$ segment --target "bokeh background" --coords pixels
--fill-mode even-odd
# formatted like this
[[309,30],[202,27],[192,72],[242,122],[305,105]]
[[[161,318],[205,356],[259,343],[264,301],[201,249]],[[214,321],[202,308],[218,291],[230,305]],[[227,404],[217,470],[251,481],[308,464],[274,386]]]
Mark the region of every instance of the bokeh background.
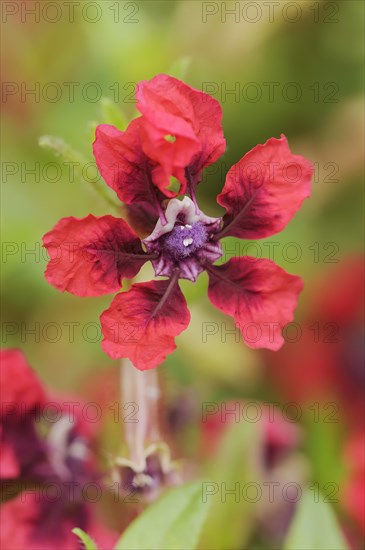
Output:
[[[229,167],[255,145],[285,132],[293,152],[309,157],[316,165],[312,196],[282,233],[260,243],[239,245],[232,239],[226,241],[226,258],[238,252],[271,258],[291,273],[302,275],[305,280],[294,327],[287,331],[285,348],[277,354],[249,350],[237,335],[227,332],[235,326],[209,304],[206,296],[207,278],[203,274],[195,285],[183,282],[192,314],[190,328],[177,339],[178,349],[160,369],[166,409],[172,418],[183,416],[173,445],[177,455],[197,461],[204,436],[209,448],[216,431],[201,426],[203,402],[276,402],[280,417],[292,415],[301,437],[289,466],[284,467],[291,481],[318,483],[321,491],[334,494],[333,503],[350,543],[357,549],[364,527],[362,492],[365,483],[362,464],[364,368],[361,360],[363,243],[362,176],[364,143],[363,72],[364,5],[358,1],[202,2],[197,0],[116,2],[103,1],[77,3],[51,2],[2,2],[2,66],[2,347],[20,347],[47,385],[54,390],[87,396],[93,383],[113,386],[118,366],[101,351],[98,317],[110,303],[110,297],[83,299],[55,291],[42,277],[47,261],[40,239],[62,216],[115,213],[97,190],[104,187],[92,164],[91,144],[96,123],[129,120],[134,114],[134,84],[162,72],[180,76],[192,86],[212,94],[222,105],[227,151],[217,164],[206,171],[198,195],[205,212],[215,216],[221,212],[215,201]],[[231,522],[233,536],[228,536],[223,523],[216,527],[220,548],[269,548],[274,544],[267,514],[256,526],[242,531],[244,509],[229,510],[229,503],[219,513]],[[59,154],[38,144],[41,136],[60,136],[67,145],[57,145]],[[234,450],[239,469],[244,468],[249,448]],[[72,178],[69,159],[79,163]],[[48,146],[55,141],[42,139]]]

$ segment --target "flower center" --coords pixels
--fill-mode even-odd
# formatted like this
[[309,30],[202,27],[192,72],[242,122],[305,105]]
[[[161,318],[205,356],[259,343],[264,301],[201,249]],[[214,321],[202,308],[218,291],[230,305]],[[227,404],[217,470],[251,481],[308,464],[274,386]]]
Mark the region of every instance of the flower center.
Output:
[[208,237],[206,229],[204,225],[198,222],[192,225],[187,224],[185,225],[175,225],[174,229],[164,237],[164,248],[173,258],[177,260],[188,257],[203,246],[206,242]]

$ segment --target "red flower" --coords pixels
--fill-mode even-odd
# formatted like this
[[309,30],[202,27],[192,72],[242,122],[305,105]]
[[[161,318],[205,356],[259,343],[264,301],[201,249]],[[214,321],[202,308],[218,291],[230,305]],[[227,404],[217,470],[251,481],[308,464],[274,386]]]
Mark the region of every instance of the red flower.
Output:
[[[286,273],[271,261],[237,258],[219,267],[213,263],[222,256],[220,239],[226,236],[261,238],[275,233],[283,229],[309,194],[313,167],[303,157],[291,154],[286,138],[271,139],[251,151],[229,171],[225,185],[217,201],[227,209],[224,218],[211,218],[200,211],[195,198],[195,187],[199,182],[202,169],[216,160],[224,151],[225,143],[220,125],[221,111],[219,104],[209,96],[165,75],[160,75],[148,82],[142,82],[137,90],[138,105],[142,116],[132,121],[124,134],[111,126],[102,125],[97,128],[94,152],[100,172],[122,201],[131,207],[129,214],[140,222],[146,215],[146,226],[155,228],[142,242],[124,221],[110,216],[62,219],[44,238],[44,245],[50,253],[51,260],[46,271],[46,278],[54,287],[82,296],[107,294],[119,290],[123,278],[135,276],[146,261],[152,261],[156,276],[167,276],[169,280],[134,285],[129,291],[119,294],[101,318],[104,337],[103,348],[112,358],[129,357],[140,370],[156,367],[175,348],[174,337],[188,326],[189,316],[184,298],[179,289],[178,278],[194,281],[202,271],[207,271],[210,279],[209,296],[213,304],[232,317],[239,326],[248,345],[277,350],[282,344],[281,328],[292,319],[298,295],[302,288],[301,278]],[[177,194],[167,189],[172,175],[181,182],[180,194],[189,193],[191,198],[163,200]]]
[[13,479],[19,477],[25,471],[31,475],[39,474],[44,468],[45,453],[37,435],[34,424],[35,413],[46,402],[46,396],[43,388],[35,373],[28,364],[22,351],[15,349],[1,349],[0,354],[1,363],[0,374],[1,404],[0,425],[0,479]]
[[1,349],[0,354],[1,365],[0,374],[0,386],[2,389],[1,399],[2,403],[1,412],[1,420],[9,414],[29,412],[33,411],[45,401],[45,393],[43,388],[35,373],[28,364],[22,351],[17,349]]
[[345,462],[349,469],[349,474],[344,483],[343,494],[340,504],[363,532],[365,532],[364,499],[364,484],[365,480],[364,463],[364,422],[365,418],[364,371],[364,258],[355,256],[344,259],[340,264],[331,267],[308,296],[309,308],[305,317],[300,324],[300,336],[295,343],[287,342],[277,354],[266,353],[268,362],[266,371],[270,381],[278,390],[284,399],[304,404],[320,403],[324,414],[323,421],[343,423],[342,429],[344,434]]
[[348,479],[345,485],[343,495],[343,499],[345,507],[348,512],[355,521],[362,533],[365,534],[365,437],[363,431],[359,431],[350,437],[345,449],[345,458],[350,470]]
[[0,451],[1,449],[0,458],[0,479],[8,479],[17,478],[20,474],[20,466],[17,459],[16,455],[12,446],[9,442],[5,441],[4,434],[4,428],[0,423]]
[[[80,540],[71,532],[74,528],[79,526],[72,509],[62,517],[51,518],[53,507],[48,499],[31,492],[27,492],[2,505],[0,540],[1,548],[8,550],[48,550],[56,548],[58,550],[80,550]],[[87,524],[85,528],[100,549],[111,550],[115,545],[117,537],[104,527],[95,515],[93,507],[89,505],[87,515]]]
[[[112,547],[116,537],[99,523],[96,517],[95,505],[85,501],[83,489],[89,483],[94,487],[100,486],[91,453],[90,430],[85,429],[85,421],[59,405],[62,415],[53,422],[42,415],[42,407],[47,404],[47,395],[40,382],[29,366],[22,352],[15,350],[2,350],[1,381],[1,395],[5,397],[3,403],[3,413],[0,418],[0,477],[2,484],[2,496],[4,500],[1,511],[0,547],[5,549],[30,550],[56,548],[63,550],[76,550],[80,547],[77,537],[71,533],[71,529],[78,526],[95,535],[103,548]],[[56,398],[52,396],[51,403],[57,404]]]
[[331,268],[308,297],[308,302],[312,305],[300,325],[301,335],[294,344],[289,342],[276,354],[267,355],[269,362],[267,372],[272,382],[285,398],[293,399],[302,403],[318,400],[336,400],[340,410],[351,425],[364,428],[364,409],[365,405],[364,386],[364,314],[362,305],[364,301],[364,261],[362,257],[352,257]]

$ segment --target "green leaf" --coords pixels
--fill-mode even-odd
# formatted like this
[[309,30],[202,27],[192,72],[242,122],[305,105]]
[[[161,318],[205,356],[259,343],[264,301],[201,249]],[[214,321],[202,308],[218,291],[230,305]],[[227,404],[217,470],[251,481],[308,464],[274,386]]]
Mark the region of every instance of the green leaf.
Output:
[[308,489],[304,492],[300,501],[294,518],[291,524],[284,546],[284,550],[348,550],[348,548],[331,506],[324,502],[324,496],[319,494],[319,502],[315,502],[315,496],[313,492]]
[[55,156],[60,157],[66,162],[73,163],[74,173],[78,178],[86,184],[93,187],[94,191],[99,195],[111,206],[120,212],[121,205],[115,201],[109,194],[105,183],[99,179],[85,178],[85,167],[90,163],[80,152],[75,150],[61,138],[48,135],[44,135],[39,138],[39,146],[44,149],[53,152]]
[[124,131],[128,126],[128,122],[127,118],[122,111],[118,105],[109,98],[105,97],[102,97],[100,102],[102,117],[102,122],[106,124],[110,124],[115,126],[120,130]]
[[210,476],[212,483],[206,486],[205,496],[208,502],[212,502],[212,507],[201,537],[202,547],[211,550],[232,550],[246,547],[255,525],[255,517],[258,504],[246,498],[245,488],[253,483],[258,487],[262,482],[258,457],[263,443],[263,431],[257,423],[243,421],[231,424],[227,423],[227,430],[212,464]]
[[85,160],[82,154],[75,150],[69,145],[61,138],[56,136],[44,135],[39,138],[39,146],[44,149],[52,151],[56,156],[59,156],[66,160],[70,162],[82,162]]
[[168,74],[180,80],[184,80],[186,77],[189,68],[191,63],[191,58],[189,57],[181,57],[176,60],[171,66],[168,72]]
[[[331,415],[331,404],[335,404],[335,399],[331,396],[327,399],[328,412],[323,413],[328,415],[330,421],[320,421],[316,418],[314,410],[308,411],[309,413],[306,419],[306,451],[310,459],[312,472],[313,477],[320,482],[321,486],[324,487],[326,483],[335,483],[339,486],[342,482],[346,473],[346,468],[342,461],[334,461],[333,457],[338,456],[341,450],[343,435],[338,425],[338,419],[333,418],[334,422],[331,422],[330,413]],[[321,409],[322,412],[327,409]]]
[[95,542],[93,541],[89,535],[79,528],[75,528],[71,531],[83,542],[86,550],[98,550],[98,549]]
[[202,482],[194,482],[168,491],[159,500],[144,511],[126,530],[116,545],[115,550],[193,550],[197,545],[200,532],[210,505],[202,502]]

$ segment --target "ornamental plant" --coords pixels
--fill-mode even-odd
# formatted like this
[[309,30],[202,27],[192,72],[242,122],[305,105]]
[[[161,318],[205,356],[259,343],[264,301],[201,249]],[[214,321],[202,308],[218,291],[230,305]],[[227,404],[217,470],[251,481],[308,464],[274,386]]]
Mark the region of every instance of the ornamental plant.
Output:
[[[71,531],[75,523],[92,534],[104,548],[111,548],[116,540],[116,534],[103,525],[98,513],[96,503],[85,498],[85,489],[89,484],[101,491],[104,487],[92,451],[96,438],[95,425],[91,425],[77,408],[70,410],[67,396],[60,397],[49,392],[32,369],[22,351],[18,349],[0,349],[0,390],[1,396],[0,427],[0,480],[2,488],[0,547],[8,549],[47,550],[54,548],[61,550],[78,550],[81,546]],[[51,420],[45,412],[48,405],[55,406],[60,413],[58,417]]]
[[[201,180],[202,170],[215,162],[224,153],[226,145],[221,124],[222,112],[220,105],[214,98],[162,73],[149,81],[141,81],[136,90],[137,108],[142,115],[132,120],[124,132],[111,125],[98,125],[93,150],[98,168],[105,181],[115,192],[126,208],[132,227],[123,219],[108,215],[96,217],[91,214],[81,219],[70,217],[61,219],[42,239],[51,258],[45,273],[47,281],[58,289],[80,296],[92,296],[117,293],[110,306],[101,316],[104,351],[112,358],[129,358],[137,369],[143,370],[157,367],[176,347],[174,338],[188,327],[190,316],[186,301],[179,287],[179,278],[194,282],[203,271],[209,275],[208,296],[213,305],[234,319],[248,345],[253,348],[279,349],[283,345],[282,329],[293,317],[299,294],[303,287],[302,278],[287,273],[271,260],[237,256],[222,264],[215,264],[223,255],[221,240],[226,237],[257,239],[271,236],[283,230],[310,193],[313,166],[307,159],[290,151],[286,137],[271,138],[263,145],[258,145],[241,158],[229,171],[217,202],[226,211],[222,217],[214,218],[201,211],[196,198],[196,189]],[[134,283],[129,289],[119,292],[126,279],[133,279],[147,261],[152,263],[157,280]],[[179,187],[175,190],[171,184],[173,177]]]

